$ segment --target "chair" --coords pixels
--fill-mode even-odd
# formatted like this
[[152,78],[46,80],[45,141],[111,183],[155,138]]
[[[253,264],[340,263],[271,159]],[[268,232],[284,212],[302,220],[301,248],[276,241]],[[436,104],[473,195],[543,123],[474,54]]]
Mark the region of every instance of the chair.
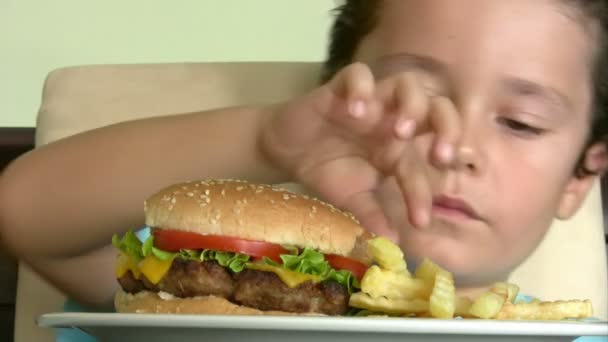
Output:
[[[45,83],[37,124],[37,146],[83,131],[121,121],[166,114],[186,112],[235,105],[283,101],[316,85],[319,67],[318,63],[292,63],[256,62],[252,63],[198,63],[77,66],[57,70],[50,73]],[[566,222],[556,222],[540,246],[530,258],[513,273],[511,280],[519,284],[524,293],[541,296],[545,299],[572,298],[589,298],[593,300],[597,316],[606,319],[607,287],[606,252],[602,227],[602,212],[599,186],[595,186],[582,209],[573,219]],[[35,327],[35,318],[42,313],[60,311],[64,297],[36,275],[25,265],[21,264],[19,270],[15,330],[15,342],[53,341],[53,332]]]

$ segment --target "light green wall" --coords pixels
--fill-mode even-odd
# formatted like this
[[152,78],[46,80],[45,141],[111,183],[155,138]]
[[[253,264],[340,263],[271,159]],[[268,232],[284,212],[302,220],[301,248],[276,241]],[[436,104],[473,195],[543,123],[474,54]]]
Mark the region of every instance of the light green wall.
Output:
[[34,126],[44,79],[48,72],[59,67],[83,64],[171,62],[200,61],[291,60],[316,61],[324,58],[327,32],[331,21],[330,10],[337,2],[330,0],[99,0],[60,0],[52,1],[30,0],[0,0],[0,126]]

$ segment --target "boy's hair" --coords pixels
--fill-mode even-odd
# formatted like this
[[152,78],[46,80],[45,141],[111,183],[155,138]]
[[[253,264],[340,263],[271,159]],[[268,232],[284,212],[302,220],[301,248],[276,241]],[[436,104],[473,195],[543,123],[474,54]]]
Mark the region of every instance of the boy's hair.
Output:
[[[338,71],[352,62],[359,44],[374,28],[377,23],[379,9],[383,0],[344,0],[343,4],[335,9],[336,18],[331,31],[328,55],[321,75],[322,81],[327,81]],[[584,151],[594,144],[603,143],[608,149],[608,0],[560,0],[580,10],[584,17],[582,23],[593,22],[600,30],[598,37],[598,49],[592,69],[593,83],[593,103],[591,128]],[[588,175],[596,174],[596,171],[587,169],[584,164],[584,153],[582,153],[574,171],[577,176],[582,177]]]

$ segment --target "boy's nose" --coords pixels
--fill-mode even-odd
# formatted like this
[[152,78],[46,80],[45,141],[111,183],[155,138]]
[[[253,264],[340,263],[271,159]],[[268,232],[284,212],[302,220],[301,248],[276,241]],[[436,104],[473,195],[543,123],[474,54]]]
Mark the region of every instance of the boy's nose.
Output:
[[460,141],[455,147],[455,154],[452,167],[459,171],[475,174],[479,174],[483,170],[485,163],[485,159],[481,150],[483,138],[480,134],[480,130],[475,127],[473,120],[464,120],[470,122],[464,122],[463,129]]
[[479,160],[478,153],[474,147],[469,144],[460,144],[456,149],[456,153],[454,161],[454,168],[458,169],[458,170],[476,173],[479,171]]

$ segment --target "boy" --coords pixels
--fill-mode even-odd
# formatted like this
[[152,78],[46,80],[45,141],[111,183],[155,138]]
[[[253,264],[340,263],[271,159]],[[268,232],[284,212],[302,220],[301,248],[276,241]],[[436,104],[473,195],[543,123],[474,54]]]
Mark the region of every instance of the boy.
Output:
[[[37,149],[14,162],[0,178],[0,227],[3,237],[15,253],[62,290],[82,303],[99,306],[109,305],[117,285],[113,273],[116,252],[108,244],[112,234],[142,225],[141,200],[165,185],[189,179],[214,178],[240,178],[266,183],[298,181],[337,205],[353,212],[368,229],[399,241],[413,266],[425,255],[452,271],[463,294],[474,295],[503,279],[538,245],[554,217],[566,219],[575,213],[598,175],[606,169],[607,97],[606,2],[602,0],[424,0],[350,0],[341,8],[334,28],[323,86],[286,103],[267,106],[227,109],[127,122],[81,134]],[[86,268],[87,277],[79,276]]]

